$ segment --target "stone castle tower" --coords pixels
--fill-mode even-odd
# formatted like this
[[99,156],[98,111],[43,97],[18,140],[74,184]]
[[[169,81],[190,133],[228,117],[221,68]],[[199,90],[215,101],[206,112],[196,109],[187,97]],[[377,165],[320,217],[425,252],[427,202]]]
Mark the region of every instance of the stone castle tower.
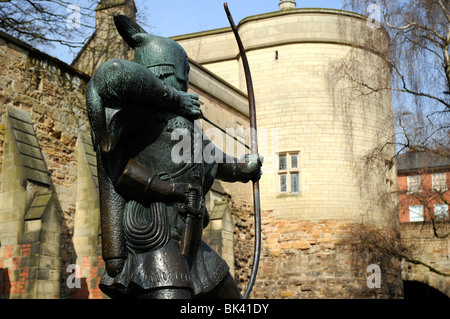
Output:
[[[248,17],[241,21],[238,27],[248,58],[253,78],[257,109],[256,113],[260,137],[260,152],[265,156],[264,173],[260,183],[263,218],[263,248],[258,283],[254,290],[254,297],[291,297],[296,298],[377,296],[382,297],[402,297],[402,285],[398,260],[385,256],[368,255],[344,245],[344,241],[361,236],[362,229],[397,234],[399,225],[396,213],[394,147],[386,146],[393,136],[393,111],[389,93],[365,94],[363,83],[375,87],[380,83],[389,83],[390,67],[380,56],[389,48],[389,37],[383,28],[371,28],[364,16],[340,10],[296,8],[295,1],[281,0],[280,11]],[[187,51],[191,58],[242,90],[246,91],[241,59],[231,29],[225,28],[180,36],[175,38]],[[376,289],[368,287],[367,280],[371,267],[380,267],[381,286]],[[385,146],[375,157],[370,153],[381,145]]]
[[96,23],[95,30],[91,37],[72,63],[73,66],[91,76],[97,68],[103,63],[112,58],[119,58],[132,60],[135,52],[122,40],[115,27],[113,17],[114,14],[123,14],[135,20],[137,11],[134,0],[101,0],[95,9],[96,15]]

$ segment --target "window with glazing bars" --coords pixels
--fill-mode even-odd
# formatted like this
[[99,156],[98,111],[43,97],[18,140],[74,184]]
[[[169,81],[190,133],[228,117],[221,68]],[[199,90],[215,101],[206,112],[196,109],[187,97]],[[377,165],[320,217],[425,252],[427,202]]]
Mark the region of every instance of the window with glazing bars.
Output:
[[300,193],[300,181],[299,158],[299,152],[288,152],[286,153],[279,153],[279,164],[278,168],[279,182],[279,191],[282,193]]

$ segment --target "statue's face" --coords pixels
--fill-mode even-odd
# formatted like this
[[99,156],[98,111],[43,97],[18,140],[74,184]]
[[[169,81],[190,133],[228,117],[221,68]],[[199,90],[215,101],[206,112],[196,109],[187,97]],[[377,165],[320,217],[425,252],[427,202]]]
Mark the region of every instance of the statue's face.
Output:
[[149,66],[147,67],[153,74],[166,83],[177,90],[186,92],[188,88],[189,76],[189,72],[190,68],[189,63],[187,59],[183,59],[177,63],[170,65],[161,65]]
[[[151,72],[174,88],[181,91],[187,91],[189,75],[189,63],[187,55],[184,49],[174,40],[167,38],[149,34],[141,27],[129,18],[123,15],[114,15],[114,22],[119,33],[122,37],[131,47],[135,49],[135,57],[134,61],[143,65],[150,69]],[[168,66],[173,67],[173,70],[167,69]]]
[[134,61],[143,65],[150,69],[151,72],[171,86],[178,90],[186,91],[188,86],[189,71],[190,67],[187,55],[184,49],[177,43],[171,39],[145,34],[137,34],[132,37],[141,45],[135,48],[135,56]]

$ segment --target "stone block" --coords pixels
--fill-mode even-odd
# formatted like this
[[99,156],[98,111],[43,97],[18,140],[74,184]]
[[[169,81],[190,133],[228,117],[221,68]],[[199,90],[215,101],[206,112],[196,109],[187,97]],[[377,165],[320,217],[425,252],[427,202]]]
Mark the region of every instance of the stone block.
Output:
[[60,257],[60,251],[61,247],[59,242],[55,242],[57,243],[43,243],[41,246],[41,254],[43,255]]

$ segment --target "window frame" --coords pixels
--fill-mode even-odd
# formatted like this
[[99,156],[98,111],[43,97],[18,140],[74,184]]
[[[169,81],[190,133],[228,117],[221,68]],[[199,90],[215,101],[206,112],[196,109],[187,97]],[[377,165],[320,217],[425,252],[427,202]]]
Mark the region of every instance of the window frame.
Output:
[[[422,184],[422,179],[421,175],[408,175],[407,178],[407,192],[410,194],[418,193],[422,192],[422,187],[421,182]],[[413,180],[418,178],[418,182]]]
[[[300,194],[302,189],[301,185],[300,162],[300,151],[287,151],[278,153],[278,189],[281,194]],[[298,190],[292,192],[293,186],[293,182],[292,177],[296,173],[298,176],[298,180],[297,186]],[[284,155],[286,158],[284,169],[280,168],[280,160]],[[296,156],[296,167],[292,167],[292,157]],[[280,176],[285,176],[285,190],[283,190],[282,185],[282,177]]]
[[[409,221],[412,222],[423,222],[424,220],[424,212],[423,205],[410,205],[409,208]],[[421,212],[421,219],[416,217],[412,218],[413,214],[413,208],[420,208]],[[420,215],[415,212],[414,211],[414,216],[418,216]]]
[[[438,192],[448,191],[447,190],[446,172],[440,172],[438,173],[432,173],[432,190]],[[438,180],[436,175],[441,175],[443,176],[443,180],[442,178],[439,179]],[[439,186],[435,184],[439,182]]]

